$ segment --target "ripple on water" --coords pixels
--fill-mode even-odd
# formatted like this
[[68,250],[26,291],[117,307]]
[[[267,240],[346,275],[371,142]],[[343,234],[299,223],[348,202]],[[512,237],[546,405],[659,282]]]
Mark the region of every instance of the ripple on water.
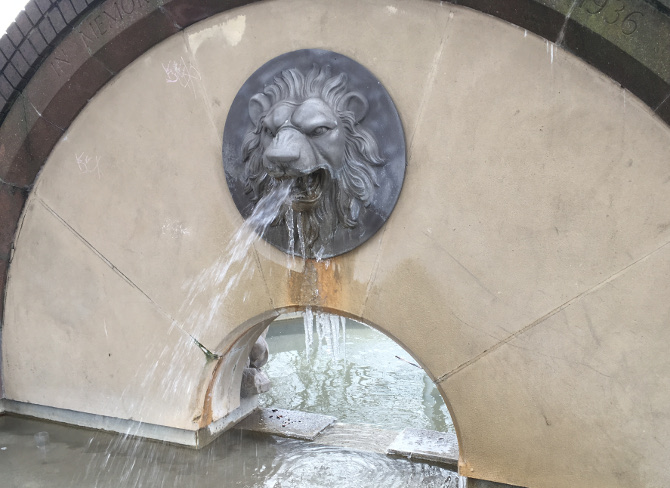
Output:
[[412,463],[403,459],[394,459],[378,454],[343,449],[331,446],[315,445],[310,443],[288,440],[276,456],[272,463],[273,473],[265,479],[263,486],[270,488],[332,488],[336,487],[377,488],[381,487],[388,488],[431,487],[458,488],[458,476],[453,472],[430,464]]
[[401,430],[408,426],[423,429],[447,432],[455,432],[448,410],[436,387],[422,369],[413,364],[411,356],[392,340],[374,329],[347,319],[346,333],[339,357],[333,355],[315,332],[310,348],[306,348],[306,339],[302,320],[286,320],[270,327],[267,336],[270,353],[269,363],[263,368],[272,381],[272,389],[260,397],[262,406],[282,408],[334,416],[341,422],[353,424],[373,424],[384,429]]

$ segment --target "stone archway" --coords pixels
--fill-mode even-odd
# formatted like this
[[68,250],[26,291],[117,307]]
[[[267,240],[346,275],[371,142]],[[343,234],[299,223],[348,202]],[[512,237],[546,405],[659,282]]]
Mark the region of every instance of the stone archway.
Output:
[[[214,366],[205,352],[222,354],[270,311],[312,306],[338,311],[378,325],[404,345],[449,394],[450,408],[459,426],[462,474],[526,486],[618,486],[666,484],[664,429],[656,427],[667,410],[664,354],[668,250],[666,150],[670,135],[664,122],[664,81],[640,95],[661,97],[651,109],[612,81],[552,43],[496,19],[455,5],[426,2],[383,3],[278,1],[255,4],[212,17],[185,30],[165,23],[168,14],[183,10],[152,7],[110,33],[110,42],[73,63],[68,84],[55,85],[50,93],[34,91],[52,65],[46,62],[2,123],[3,166],[8,212],[18,228],[16,239],[6,238],[13,251],[3,322],[3,382],[6,405],[37,405],[195,431],[207,423],[206,398]],[[408,139],[408,171],[399,203],[386,226],[360,249],[325,262],[295,261],[261,241],[250,248],[244,278],[225,295],[208,327],[177,321],[186,293],[182,287],[219,260],[241,220],[227,192],[220,160],[220,138],[230,100],[250,72],[272,56],[301,47],[321,47],[343,52],[370,68],[386,85],[399,108]],[[527,22],[577,42],[580,21],[552,15],[533,1],[523,9],[499,11],[501,17],[538,10],[553,20],[530,16]],[[154,23],[166,27],[135,51],[119,54],[118,47]],[[204,294],[205,303],[226,288],[220,285]],[[78,34],[74,32],[58,46],[66,51]],[[21,220],[18,215],[29,187],[30,193]]]

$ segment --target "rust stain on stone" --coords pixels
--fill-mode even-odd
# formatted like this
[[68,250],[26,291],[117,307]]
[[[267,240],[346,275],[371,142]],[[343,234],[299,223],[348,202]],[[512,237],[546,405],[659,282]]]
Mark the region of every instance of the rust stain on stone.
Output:
[[335,258],[322,261],[307,259],[302,272],[289,270],[288,280],[286,293],[288,301],[291,305],[302,307],[313,307],[328,310],[347,311],[352,309],[352,297],[359,296],[364,291],[362,285],[353,280],[353,271],[347,263],[340,259]]
[[216,366],[212,370],[211,376],[207,388],[202,412],[199,419],[199,428],[204,428],[211,424],[213,420],[212,397],[212,391],[219,371],[224,361],[223,354],[217,361]]

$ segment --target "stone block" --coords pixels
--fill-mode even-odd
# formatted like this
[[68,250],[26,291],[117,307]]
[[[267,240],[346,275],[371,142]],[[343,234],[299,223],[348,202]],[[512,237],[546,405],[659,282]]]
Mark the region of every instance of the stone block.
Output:
[[567,23],[562,44],[565,48],[574,53],[587,62],[593,65],[625,87],[637,96],[650,107],[656,107],[663,101],[663,97],[668,89],[668,80],[665,80],[639,60],[597,33],[577,22],[572,20]]
[[7,28],[7,35],[13,44],[15,46],[19,46],[23,40],[24,35],[19,28],[15,21]]
[[118,72],[137,57],[158,42],[179,30],[159,7],[163,3],[159,0],[142,0],[135,2],[124,2],[108,1],[101,4],[87,15],[78,25],[74,31],[79,35],[82,44],[82,48],[98,57],[112,72]]
[[23,77],[29,72],[30,66],[26,61],[20,51],[15,51],[13,55],[9,60],[11,64],[15,67],[19,74]]
[[72,5],[69,0],[60,0],[57,6],[66,23],[70,24],[69,23],[77,17],[77,13]]
[[33,77],[24,91],[25,96],[42,115],[47,120],[58,127],[67,127],[88,101],[112,76],[108,69],[97,59],[91,57],[85,52],[71,48],[77,39],[70,37],[59,46],[43,63],[49,68],[40,70]]
[[43,14],[45,14],[48,12],[52,5],[52,1],[50,0],[35,0],[35,2]]
[[255,411],[239,424],[237,426],[239,429],[252,431],[304,440],[314,440],[319,434],[336,420],[336,417],[281,409],[271,408],[262,408]]
[[33,28],[33,23],[31,19],[30,19],[25,11],[21,11],[18,15],[16,19],[16,24],[19,29],[25,38],[28,34]]
[[2,217],[2,225],[0,228],[0,258],[9,261],[18,222],[27,196],[25,191],[10,186],[0,182],[0,214]]
[[[175,36],[147,54],[142,63],[134,63],[115,78],[80,114],[51,155],[53,164],[43,170],[45,177],[35,190],[111,262],[132,280],[209,350],[216,352],[227,331],[272,308],[262,273],[258,268],[253,247],[247,246],[233,259],[235,236],[242,218],[224,210],[234,205],[227,191],[220,155],[220,135],[209,123],[208,109],[197,96],[203,90],[182,36]],[[169,77],[170,63],[183,63],[191,77],[178,82]],[[60,184],[77,186],[74,203],[59,190]],[[79,137],[84,127],[96,127],[96,136]],[[212,206],[208,197],[215,194],[223,196]],[[137,123],[137,130],[127,131],[130,119]],[[109,102],[118,107],[111,112],[104,108]],[[229,284],[241,283],[223,296]],[[156,124],[156,114],[161,114],[162,123]],[[238,308],[235,303],[246,303],[248,307]],[[131,182],[125,182],[129,174],[135,175]],[[176,266],[164,267],[164,262],[172,262]],[[213,316],[209,312],[209,306],[214,306]],[[237,276],[241,270],[246,270],[244,276]]]
[[164,8],[177,25],[184,28],[194,23],[207,18],[217,13],[227,10],[245,5],[258,0],[205,0],[201,1],[187,0],[169,0],[164,3]]
[[14,93],[14,88],[11,83],[4,74],[0,78],[0,93],[5,99],[9,99]]
[[42,35],[48,44],[50,44],[56,39],[57,33],[48,18],[44,17],[40,22],[38,27]]
[[408,428],[403,430],[393,441],[388,447],[385,453],[395,456],[400,456],[415,460],[423,460],[447,465],[451,467],[457,467],[459,457],[458,442],[455,434],[442,432]]
[[56,143],[63,134],[62,130],[42,117],[38,116],[32,107],[28,107],[27,111],[31,110],[36,118],[29,131],[24,143],[28,153],[32,157],[27,161],[25,161],[21,164],[19,173],[20,177],[19,181],[23,182],[27,185],[31,185]]
[[[23,227],[17,239],[17,247],[9,281],[3,340],[2,366],[6,398],[20,402],[42,405],[152,424],[165,425],[196,431],[204,397],[203,384],[212,377],[210,364],[195,343],[181,329],[171,326],[171,320],[142,292],[107,262],[40,200],[33,198],[29,212],[35,217]],[[109,298],[113,296],[123,298],[121,307]],[[16,327],[18,323],[42,325],[38,327]],[[69,285],[53,287],[54,279]],[[19,305],[24,299],[32,302],[30,307]],[[33,243],[22,247],[21,241]]]
[[28,37],[29,42],[30,42],[36,51],[42,55],[44,51],[47,47],[47,43],[42,34],[40,30],[37,28],[32,30]]
[[[24,164],[30,164],[30,156],[27,151],[25,141],[28,134],[28,124],[26,119],[25,100],[23,97],[19,97],[14,103],[4,122],[0,127],[0,179],[13,186],[24,187],[31,183],[21,176],[21,166]],[[2,89],[2,81],[0,78],[0,89]]]
[[81,14],[88,6],[88,4],[86,0],[71,0],[73,6],[77,14]]
[[54,8],[55,9],[51,9],[47,15],[47,18],[53,27],[56,33],[62,32],[67,26],[67,24],[61,13],[58,9]]
[[7,58],[10,58],[14,53],[15,49],[14,45],[6,33],[0,39],[0,49]]
[[110,70],[117,72],[121,70],[143,53],[159,42],[176,33],[178,29],[167,15],[156,6],[139,21],[130,22],[112,39],[107,41],[96,50],[94,55],[104,63]]
[[3,74],[14,89],[16,89],[20,86],[23,81],[23,77],[19,73],[12,64],[8,63],[3,70]]
[[34,26],[37,26],[39,22],[43,15],[36,3],[35,0],[31,0],[25,5],[24,10],[25,12]]
[[554,41],[558,38],[564,20],[564,16],[558,12],[543,5],[539,2],[528,0],[508,0],[504,2],[492,2],[489,0],[457,0],[450,3],[466,6],[494,16],[525,28],[547,39]]
[[245,398],[264,393],[270,390],[271,386],[270,380],[264,372],[258,369],[251,367],[253,368],[245,368],[242,375],[241,392],[240,394],[242,398]]
[[28,65],[32,66],[38,58],[39,56],[35,50],[30,42],[24,41],[20,47],[19,50]]
[[[442,386],[450,399],[453,414],[464,437],[461,474],[488,479],[498,479],[514,485],[559,488],[565,487],[565,471],[581,484],[597,487],[662,485],[670,479],[663,463],[668,453],[657,446],[670,444],[670,419],[658,414],[666,408],[670,376],[661,373],[670,367],[666,352],[670,334],[667,323],[670,306],[667,299],[669,285],[667,277],[670,269],[670,247],[666,245],[644,258],[507,343],[495,348],[445,381]],[[633,452],[639,457],[634,469],[616,471],[604,466],[625,466]],[[512,468],[520,463],[528,467],[522,473]],[[488,461],[497,458],[499,468],[494,470]],[[494,397],[496,408],[489,406]],[[504,420],[498,414],[505,411]],[[532,446],[527,450],[518,446]]]

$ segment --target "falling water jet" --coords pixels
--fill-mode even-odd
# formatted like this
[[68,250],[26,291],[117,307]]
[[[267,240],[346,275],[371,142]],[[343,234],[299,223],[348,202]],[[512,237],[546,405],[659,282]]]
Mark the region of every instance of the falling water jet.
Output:
[[313,332],[314,320],[311,308],[307,307],[305,310],[303,317],[305,336],[305,353],[308,358],[311,354],[311,352],[313,341]]
[[[282,207],[290,200],[291,182],[283,182],[274,188],[257,203],[252,213],[236,232],[226,250],[214,264],[202,272],[192,281],[187,293],[187,297],[180,310],[179,316],[184,318],[176,322],[180,324],[188,324],[195,325],[195,329],[190,335],[196,338],[211,326],[226,297],[240,282],[243,276],[249,277],[247,272],[252,261],[249,258],[249,250],[257,239],[264,234],[269,225],[276,221]],[[210,297],[205,305],[197,306],[196,302],[206,291],[224,284],[223,288]],[[232,273],[233,266],[241,263],[241,268]]]
[[290,257],[295,257],[295,245],[294,212],[292,206],[289,205],[285,218],[285,223],[287,227],[289,239],[288,248]]

